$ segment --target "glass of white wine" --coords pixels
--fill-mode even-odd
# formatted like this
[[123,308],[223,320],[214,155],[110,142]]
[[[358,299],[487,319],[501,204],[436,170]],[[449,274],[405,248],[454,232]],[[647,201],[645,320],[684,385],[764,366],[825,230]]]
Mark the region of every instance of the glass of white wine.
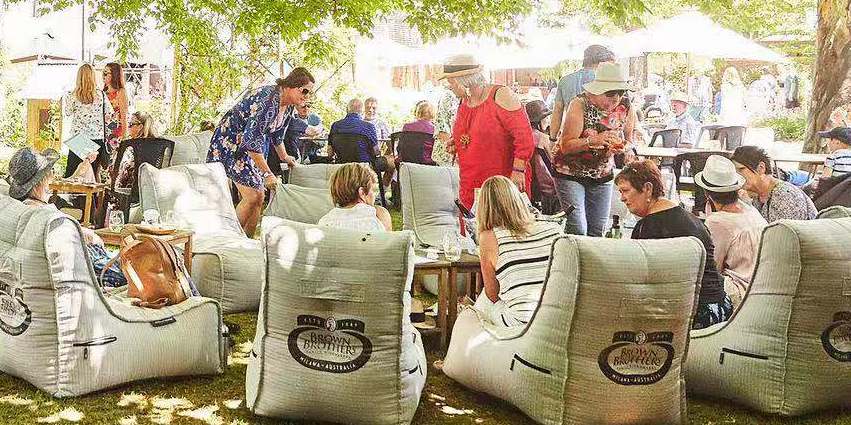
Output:
[[445,258],[450,261],[456,261],[460,260],[462,249],[460,235],[454,231],[448,231],[444,233],[442,242]]
[[110,212],[109,219],[109,226],[111,231],[116,233],[120,232],[124,224],[124,219],[123,212],[118,210],[114,210]]

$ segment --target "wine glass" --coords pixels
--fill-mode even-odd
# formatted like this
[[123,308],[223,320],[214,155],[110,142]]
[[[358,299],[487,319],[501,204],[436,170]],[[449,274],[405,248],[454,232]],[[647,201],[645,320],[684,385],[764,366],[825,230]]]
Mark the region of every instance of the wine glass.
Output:
[[124,219],[123,212],[119,210],[115,210],[110,212],[109,219],[109,226],[111,231],[116,233],[120,232],[124,223]]
[[155,226],[159,224],[160,214],[156,209],[148,209],[143,212],[143,218],[145,223],[150,226]]
[[161,223],[164,228],[172,229],[177,227],[177,221],[175,217],[174,211],[170,210],[163,214],[161,218]]
[[456,261],[460,260],[462,249],[460,235],[455,231],[448,231],[444,233],[442,242],[445,258],[450,261]]

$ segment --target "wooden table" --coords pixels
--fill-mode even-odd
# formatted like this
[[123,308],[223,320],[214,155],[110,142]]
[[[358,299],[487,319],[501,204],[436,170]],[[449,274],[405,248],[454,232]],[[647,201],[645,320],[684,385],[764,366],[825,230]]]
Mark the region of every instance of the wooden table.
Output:
[[70,194],[81,194],[85,195],[85,204],[81,224],[88,227],[91,227],[91,213],[94,202],[93,199],[95,195],[103,194],[108,185],[101,183],[85,183],[66,180],[55,180],[50,185],[50,189],[54,195],[59,193]]
[[101,237],[106,245],[123,246],[124,239],[128,234],[147,235],[161,240],[175,246],[183,245],[184,257],[184,263],[188,271],[191,275],[192,261],[192,241],[194,232],[187,230],[177,230],[173,233],[166,235],[154,235],[138,231],[133,224],[124,225],[120,232],[114,232],[109,228],[98,229],[94,232]]
[[[823,164],[828,154],[800,153],[782,153],[775,155],[769,155],[771,159],[775,164],[781,162],[785,162],[798,163],[807,166],[811,175],[814,174],[814,169],[819,165]],[[676,148],[654,147],[638,146],[637,151],[638,155],[648,157],[673,158],[680,154],[685,153],[707,151],[709,150],[690,148]],[[714,151],[720,152],[733,153],[730,151]]]
[[[657,147],[637,146],[636,149],[638,155],[648,157],[673,158],[680,154],[696,152],[708,152],[708,149],[690,148],[675,148]],[[722,152],[731,153],[731,151],[726,151],[710,150],[714,152]]]
[[[465,282],[465,292],[468,297],[474,300],[482,288],[479,256],[463,252],[459,261],[448,261],[442,253],[437,261],[415,265],[415,281],[420,281],[419,277],[430,275],[438,275],[438,309],[437,324],[441,333],[441,344],[443,350],[447,349],[451,335],[458,313],[458,298],[457,277],[459,273],[467,276]],[[414,292],[418,294],[421,288],[414,287]]]

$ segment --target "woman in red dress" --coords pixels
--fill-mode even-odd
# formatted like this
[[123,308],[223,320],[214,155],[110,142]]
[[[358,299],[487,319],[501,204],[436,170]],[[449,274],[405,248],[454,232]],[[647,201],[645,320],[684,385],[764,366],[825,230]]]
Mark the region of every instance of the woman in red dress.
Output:
[[105,65],[103,70],[104,90],[118,118],[118,126],[112,132],[109,138],[114,147],[122,140],[127,133],[128,128],[128,115],[129,103],[125,88],[125,77],[121,65],[117,63],[112,62]]
[[507,87],[488,84],[482,73],[482,68],[471,55],[459,55],[449,58],[444,67],[441,79],[446,78],[450,88],[461,100],[452,132],[452,140],[447,149],[456,154],[460,173],[460,201],[468,208],[472,208],[475,189],[481,187],[484,181],[495,175],[502,175],[511,179],[523,193],[532,184],[529,162],[535,146],[529,121],[516,95]]

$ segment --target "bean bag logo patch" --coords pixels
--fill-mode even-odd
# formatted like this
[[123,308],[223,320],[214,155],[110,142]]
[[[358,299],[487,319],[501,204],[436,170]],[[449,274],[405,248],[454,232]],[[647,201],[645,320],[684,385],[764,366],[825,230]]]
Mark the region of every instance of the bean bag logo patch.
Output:
[[352,319],[336,320],[333,316],[326,319],[312,315],[299,315],[297,319],[297,328],[292,331],[288,338],[288,346],[290,354],[300,364],[311,369],[332,373],[351,373],[363,367],[370,359],[372,352],[372,342],[364,335],[365,325],[362,321]]
[[834,314],[833,321],[823,332],[821,336],[822,346],[829,356],[834,359],[841,362],[851,362],[851,312],[846,311]]
[[621,331],[615,333],[612,339],[612,344],[600,353],[598,357],[598,364],[603,374],[610,380],[620,385],[647,385],[655,383],[662,379],[668,372],[672,364],[674,353],[674,349],[672,345],[673,332],[654,332],[648,334],[644,332]]
[[32,317],[30,310],[23,300],[23,291],[20,289],[13,289],[8,284],[0,283],[0,330],[12,336],[18,336],[22,334],[27,330],[31,323]]

